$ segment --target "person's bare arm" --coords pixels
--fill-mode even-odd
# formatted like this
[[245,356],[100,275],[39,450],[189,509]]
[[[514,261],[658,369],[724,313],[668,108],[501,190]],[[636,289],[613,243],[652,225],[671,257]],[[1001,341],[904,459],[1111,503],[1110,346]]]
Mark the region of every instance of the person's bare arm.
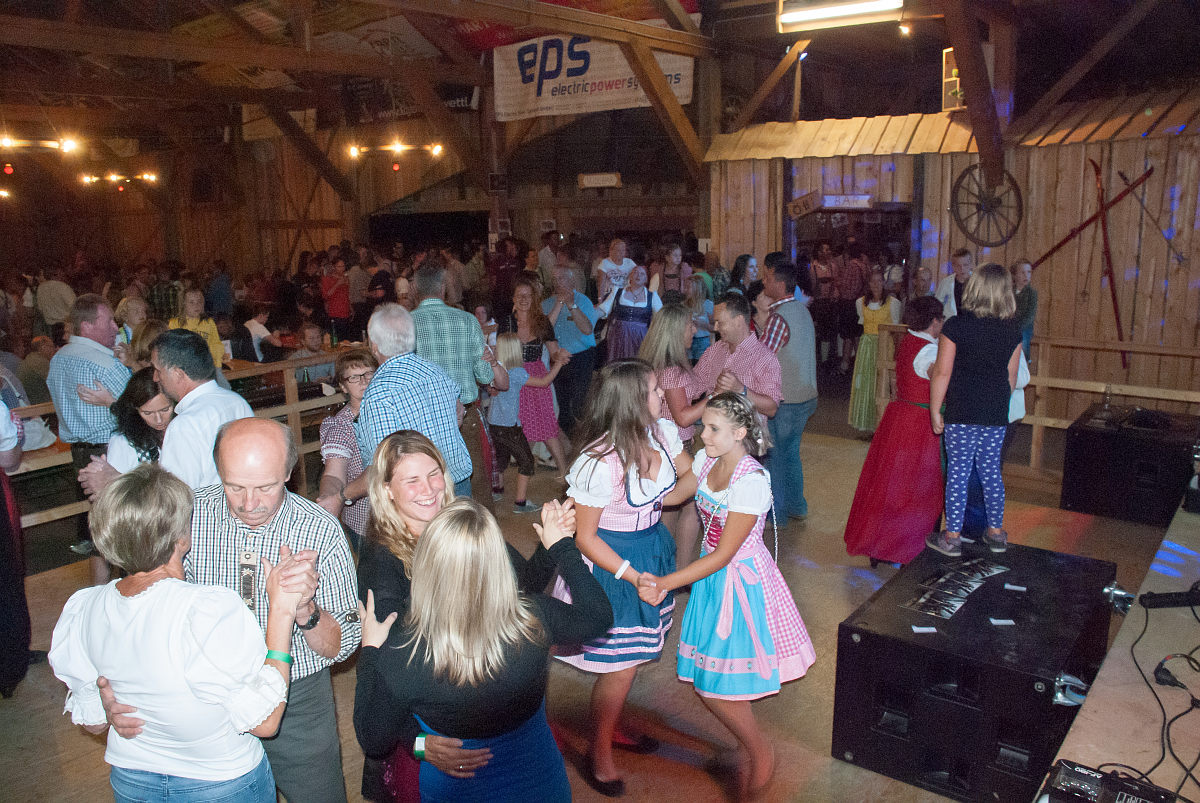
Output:
[[349,462],[347,458],[339,457],[328,457],[325,462],[324,471],[320,480],[316,503],[336,518],[340,516],[344,505],[339,492],[345,489]]
[[930,370],[930,415],[932,431],[937,435],[941,435],[944,429],[944,423],[941,409],[944,402],[953,368],[956,349],[955,343],[943,335],[939,337],[937,358]]

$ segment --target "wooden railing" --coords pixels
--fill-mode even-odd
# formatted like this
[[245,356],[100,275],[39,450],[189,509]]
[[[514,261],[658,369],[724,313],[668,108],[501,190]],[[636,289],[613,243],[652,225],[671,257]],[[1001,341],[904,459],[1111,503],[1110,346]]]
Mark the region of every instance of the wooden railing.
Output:
[[[256,417],[282,419],[291,430],[301,458],[292,475],[302,490],[308,487],[308,477],[303,456],[321,449],[319,440],[305,441],[303,437],[304,414],[344,403],[346,394],[340,393],[303,400],[299,399],[299,385],[295,373],[298,369],[330,363],[336,359],[336,352],[265,364],[249,364],[224,373],[230,381],[282,373],[282,381],[271,384],[284,390],[284,404],[254,410]],[[55,445],[25,454],[21,464],[11,475],[17,475],[71,463],[70,450],[59,440]],[[22,527],[29,527],[85,513],[91,508],[87,501],[80,501],[22,515]],[[52,402],[19,408],[15,411],[23,420],[57,413]]]
[[[1027,403],[1027,410],[1033,409],[1021,421],[1032,426],[1032,434],[1029,467],[1036,471],[1044,471],[1044,441],[1047,428],[1066,429],[1074,420],[1048,416],[1049,395],[1052,390],[1088,393],[1102,397],[1107,392],[1113,396],[1137,400],[1182,402],[1191,405],[1200,405],[1200,391],[1109,383],[1100,381],[1050,376],[1049,371],[1051,350],[1056,349],[1088,350],[1092,352],[1137,354],[1149,356],[1200,359],[1200,351],[1179,348],[1056,338],[1033,338],[1034,361],[1031,367],[1031,378],[1026,390],[1034,394],[1032,407]],[[878,415],[882,416],[885,407],[895,396],[895,344],[906,331],[905,326],[886,324],[880,326],[876,390]]]

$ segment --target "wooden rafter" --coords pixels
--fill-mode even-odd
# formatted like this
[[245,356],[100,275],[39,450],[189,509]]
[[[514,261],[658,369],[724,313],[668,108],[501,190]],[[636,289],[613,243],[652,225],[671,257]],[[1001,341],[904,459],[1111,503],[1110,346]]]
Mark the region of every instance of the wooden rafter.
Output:
[[531,0],[473,0],[469,2],[447,2],[443,0],[359,0],[364,4],[387,8],[399,13],[418,12],[436,16],[503,23],[519,28],[529,28],[588,36],[598,40],[620,43],[642,42],[653,50],[695,57],[706,57],[715,54],[712,40],[702,35],[652,25],[579,9]]
[[263,89],[229,85],[217,85],[187,80],[178,80],[171,82],[125,78],[120,76],[86,77],[68,75],[64,72],[40,73],[29,70],[0,70],[0,85],[6,93],[38,95],[52,94],[137,100],[154,100],[217,104],[244,103],[272,103],[288,108],[310,108],[318,102],[315,93],[304,91]]
[[732,125],[732,130],[739,130],[747,125],[766,98],[809,45],[811,40],[800,40],[795,42],[764,81],[756,90],[736,118]]
[[1004,161],[1004,148],[995,101],[979,34],[977,21],[968,8],[966,0],[944,0],[943,4],[947,31],[954,53],[974,137],[978,145],[980,163],[988,188],[998,187],[1003,179]]
[[482,153],[442,99],[432,82],[415,72],[405,70],[394,77],[405,89],[414,103],[438,135],[444,139],[447,147],[459,157],[470,180],[481,189],[488,190],[487,172]]
[[682,7],[678,0],[651,0],[652,4],[670,26],[677,30],[695,34],[700,34],[699,28]]
[[454,62],[476,64],[476,60],[467,49],[452,32],[447,29],[443,21],[426,14],[408,13],[403,16],[420,35]]
[[1042,95],[1034,105],[1009,132],[1010,140],[1020,142],[1065,95],[1123,39],[1159,4],[1162,0],[1138,0],[1113,26],[1102,38],[1098,41],[1057,81]]
[[694,181],[700,183],[704,178],[703,149],[695,130],[667,81],[648,43],[639,41],[621,43],[620,47],[646,95]]
[[7,122],[20,122],[40,124],[55,128],[59,127],[80,130],[111,129],[152,131],[157,128],[159,121],[165,117],[180,123],[216,125],[222,125],[228,122],[228,115],[207,110],[203,111],[164,111],[160,109],[146,110],[144,115],[134,111],[111,108],[102,108],[11,103],[4,101],[4,95],[0,93],[0,117]]
[[327,183],[346,201],[353,201],[355,194],[353,185],[347,177],[339,171],[326,154],[312,139],[287,111],[281,108],[265,105],[264,110],[284,135]]
[[487,79],[482,70],[459,64],[444,64],[426,60],[394,61],[381,57],[332,51],[305,51],[294,47],[261,43],[207,41],[183,34],[133,30],[91,25],[74,25],[53,20],[0,15],[0,44],[58,51],[76,51],[138,58],[215,63],[289,71],[324,73],[394,79],[398,72],[419,72],[431,80],[476,85]]

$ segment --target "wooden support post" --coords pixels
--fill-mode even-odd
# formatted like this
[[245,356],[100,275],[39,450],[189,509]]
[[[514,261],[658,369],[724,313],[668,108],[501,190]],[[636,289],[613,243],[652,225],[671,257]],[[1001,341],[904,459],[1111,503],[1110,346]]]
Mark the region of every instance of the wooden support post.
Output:
[[974,137],[978,144],[980,163],[988,189],[999,187],[1003,178],[1004,162],[1003,145],[996,105],[979,35],[977,20],[968,8],[966,0],[944,0],[945,23],[954,52]]
[[700,34],[699,28],[677,0],[651,0],[652,4],[671,28],[693,34]]
[[795,66],[791,107],[790,119],[793,123],[799,120],[800,111],[802,96],[802,61],[797,61]]
[[645,42],[639,40],[620,44],[621,49],[657,115],[680,155],[694,182],[698,186],[706,183],[707,172],[703,164],[704,152],[695,130],[667,81],[649,46]]
[[[1045,426],[1039,423],[1034,423],[1032,432],[1029,466],[1035,470],[1041,470],[1043,465]],[[1034,367],[1034,375],[1040,380],[1049,376],[1049,345],[1044,342],[1037,342],[1036,363]],[[1045,418],[1048,410],[1048,390],[1039,382],[1035,387],[1034,416],[1040,420]]]
[[1009,131],[1011,141],[1020,142],[1071,89],[1124,38],[1159,4],[1162,0],[1138,0],[1113,26],[1104,37],[1098,41],[1046,92],[1022,118],[1020,128]]
[[1012,121],[1016,64],[1016,52],[1017,30],[1013,23],[998,20],[989,23],[989,41],[993,45],[994,59],[994,76],[993,91],[998,120],[1002,131],[1006,129]]
[[279,128],[285,138],[289,140],[316,171],[345,201],[354,201],[354,188],[348,178],[337,169],[325,153],[293,118],[286,110],[267,104],[263,108]]
[[749,122],[767,96],[771,92],[793,64],[798,64],[799,57],[806,49],[812,40],[797,40],[791,47],[768,76],[753,94],[734,121],[731,127],[735,131],[745,127]]
[[[298,446],[303,443],[301,413],[294,407],[299,401],[298,386],[295,370],[288,368],[282,371],[284,384],[285,404],[291,409],[287,414],[287,425],[292,432],[293,442]],[[308,488],[305,460],[298,460],[293,476],[301,494],[307,494]]]

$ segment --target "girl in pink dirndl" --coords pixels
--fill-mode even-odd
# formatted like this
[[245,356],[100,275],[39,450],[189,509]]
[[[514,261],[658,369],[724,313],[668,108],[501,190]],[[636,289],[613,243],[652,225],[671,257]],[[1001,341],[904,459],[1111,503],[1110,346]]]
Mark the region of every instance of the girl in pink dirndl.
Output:
[[749,702],[779,692],[782,683],[802,677],[815,660],[815,650],[786,583],[763,539],[766,518],[772,506],[769,476],[752,454],[763,451],[764,437],[750,401],[728,391],[714,396],[705,407],[701,437],[705,448],[694,457],[692,476],[680,482],[666,501],[675,503],[675,497],[694,492],[703,535],[702,556],[690,565],[661,578],[643,577],[638,589],[642,600],[652,603],[678,587],[693,584],[683,619],[677,658],[677,676],[690,683],[712,713],[733,732],[748,762],[743,791],[751,797],[764,793],[774,768],[772,747],[753,716]]

